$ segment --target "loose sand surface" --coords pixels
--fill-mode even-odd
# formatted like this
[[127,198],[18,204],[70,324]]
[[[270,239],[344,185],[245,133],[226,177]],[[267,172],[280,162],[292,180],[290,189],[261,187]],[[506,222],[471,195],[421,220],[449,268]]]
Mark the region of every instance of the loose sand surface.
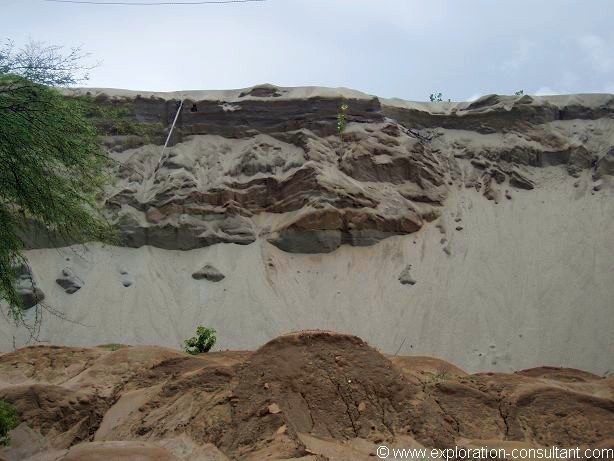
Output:
[[[591,196],[589,177],[580,178],[578,187],[573,187],[574,180],[556,168],[543,168],[540,186],[531,191],[515,191],[513,199],[494,204],[470,188],[453,188],[441,218],[412,235],[389,238],[372,247],[342,247],[330,254],[306,255],[285,253],[261,239],[247,246],[221,244],[189,251],[171,251],[148,247],[133,249],[92,244],[82,247],[27,251],[35,276],[47,297],[46,301],[76,323],[71,323],[44,313],[40,342],[67,345],[92,345],[105,343],[150,344],[179,348],[200,324],[217,328],[219,340],[216,349],[251,350],[277,335],[300,329],[326,329],[358,335],[387,354],[440,356],[468,371],[496,370],[507,371],[543,365],[579,368],[601,375],[614,371],[614,198],[608,189]],[[86,283],[77,293],[68,296],[47,274],[58,274],[69,263]],[[0,351],[12,350],[14,337],[18,346],[25,344],[24,332],[15,332],[6,322],[0,322]],[[209,262],[226,276],[218,283],[193,280],[191,274]],[[416,285],[402,285],[397,278],[409,263]],[[128,278],[133,283],[127,288],[121,283]]]

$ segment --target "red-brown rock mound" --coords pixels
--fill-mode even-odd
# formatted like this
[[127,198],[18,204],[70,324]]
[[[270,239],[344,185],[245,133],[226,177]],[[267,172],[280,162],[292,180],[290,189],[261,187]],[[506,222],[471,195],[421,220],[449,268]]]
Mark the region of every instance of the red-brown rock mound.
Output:
[[191,356],[174,350],[151,347],[98,348],[92,349],[33,347],[0,356],[0,398],[15,405],[21,425],[14,433],[14,446],[0,450],[0,459],[14,460],[40,454],[45,459],[139,459],[148,460],[301,459],[305,460],[370,459],[378,444],[437,447],[478,446],[484,441],[493,446],[601,446],[614,439],[614,378],[601,378],[578,370],[538,368],[512,374],[488,373],[469,375],[453,365],[431,357],[386,357],[357,337],[323,331],[306,331],[278,337],[254,352],[222,352]]

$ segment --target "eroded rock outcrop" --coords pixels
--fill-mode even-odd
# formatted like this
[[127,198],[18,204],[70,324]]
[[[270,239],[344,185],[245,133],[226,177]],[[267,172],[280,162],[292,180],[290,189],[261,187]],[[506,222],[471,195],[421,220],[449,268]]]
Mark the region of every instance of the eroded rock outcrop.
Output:
[[613,380],[577,370],[558,368],[531,369],[513,374],[489,373],[469,375],[450,363],[429,357],[386,357],[357,337],[321,331],[306,331],[278,337],[254,352],[216,352],[194,356],[166,349],[146,347],[92,348],[30,347],[0,356],[0,397],[15,405],[22,425],[14,431],[15,446],[0,451],[0,457],[53,454],[55,459],[156,459],[181,460],[208,459],[218,460],[305,459],[372,459],[378,445],[409,447],[439,447],[506,444],[521,446],[605,446],[614,436]]
[[224,279],[225,275],[219,271],[216,267],[210,264],[207,264],[192,274],[192,278],[196,280],[203,280],[203,279],[214,282],[218,282]]
[[399,276],[399,280],[401,284],[408,285],[414,285],[416,284],[416,280],[412,277],[411,272],[411,265],[407,265],[404,269]]
[[[118,135],[108,126],[105,141],[111,155],[119,162],[116,184],[108,192],[106,205],[129,247],[149,245],[169,249],[189,250],[219,243],[249,244],[263,238],[287,252],[310,253],[330,252],[342,245],[372,245],[388,236],[411,234],[439,216],[442,205],[455,187],[473,187],[495,204],[512,197],[513,189],[532,190],[541,186],[535,169],[558,166],[577,178],[590,171],[596,180],[612,176],[608,132],[614,128],[614,96],[592,95],[546,97],[488,95],[470,103],[414,103],[398,100],[383,100],[354,91],[313,88],[285,88],[263,85],[237,91],[139,94],[117,90],[89,91],[96,104],[123,110],[135,133]],[[163,156],[161,144],[182,99],[183,103],[171,144]],[[336,132],[336,117],[341,104],[347,104],[347,128],[341,138]],[[595,191],[610,183],[601,180]]]
[[61,272],[60,276],[56,279],[56,283],[62,287],[67,294],[73,294],[79,290],[84,286],[84,282],[81,278],[76,275],[71,267],[65,267]]

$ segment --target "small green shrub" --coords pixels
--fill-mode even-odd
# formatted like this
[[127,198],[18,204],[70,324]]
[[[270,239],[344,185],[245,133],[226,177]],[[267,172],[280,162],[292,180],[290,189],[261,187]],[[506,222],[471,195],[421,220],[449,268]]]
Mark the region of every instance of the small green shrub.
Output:
[[212,328],[206,328],[202,326],[198,326],[195,336],[184,341],[185,345],[185,351],[192,355],[209,352],[211,348],[215,345],[217,339],[216,336],[216,330]]
[[14,407],[10,404],[4,400],[0,400],[0,446],[5,446],[9,445],[10,441],[9,432],[17,426],[17,415]]
[[430,94],[430,98],[429,96],[431,102],[442,102],[443,100],[442,93],[440,92],[438,93],[434,93]]
[[434,383],[447,380],[451,378],[452,377],[448,369],[445,365],[438,367],[432,375],[430,382]]
[[109,343],[111,344],[106,344],[98,346],[100,348],[111,351],[113,352],[125,347],[127,347],[120,344],[114,343]]
[[522,89],[515,92],[516,97],[517,96],[521,96],[524,95],[524,91]]

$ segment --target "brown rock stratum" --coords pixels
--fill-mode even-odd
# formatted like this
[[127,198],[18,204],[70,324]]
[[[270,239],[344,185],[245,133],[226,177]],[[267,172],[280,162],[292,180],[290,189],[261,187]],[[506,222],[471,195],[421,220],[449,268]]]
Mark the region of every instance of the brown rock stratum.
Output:
[[614,378],[602,378],[580,370],[544,367],[512,373],[482,373],[470,375],[443,361],[428,357],[386,357],[357,337],[321,331],[306,331],[278,337],[254,352],[220,352],[194,356],[167,349],[151,347],[117,347],[79,348],[35,346],[0,355],[0,397],[15,405],[22,425],[12,432],[13,445],[0,451],[0,459],[12,460],[229,460],[297,459],[306,460],[372,460],[379,443],[397,447],[427,447],[480,446],[485,442],[491,446],[607,446],[614,437]]
[[[372,245],[389,236],[412,234],[441,215],[441,207],[453,188],[473,187],[494,203],[510,197],[513,189],[530,190],[540,186],[534,170],[561,164],[574,178],[589,170],[596,181],[612,175],[611,131],[614,124],[614,95],[584,95],[545,97],[488,95],[469,103],[412,103],[400,100],[386,100],[351,90],[316,88],[280,88],[266,84],[245,90],[143,94],[118,90],[79,90],[76,95],[88,94],[103,110],[121,112],[120,120],[104,120],[105,146],[117,162],[117,181],[104,202],[121,232],[125,246],[188,250],[220,243],[249,244],[260,238],[290,253],[327,253],[344,244],[356,246]],[[341,104],[347,104],[347,128],[342,137],[336,134],[336,119]],[[161,146],[180,104],[183,100],[169,149],[162,155]],[[31,247],[55,245],[45,237],[32,235]]]

